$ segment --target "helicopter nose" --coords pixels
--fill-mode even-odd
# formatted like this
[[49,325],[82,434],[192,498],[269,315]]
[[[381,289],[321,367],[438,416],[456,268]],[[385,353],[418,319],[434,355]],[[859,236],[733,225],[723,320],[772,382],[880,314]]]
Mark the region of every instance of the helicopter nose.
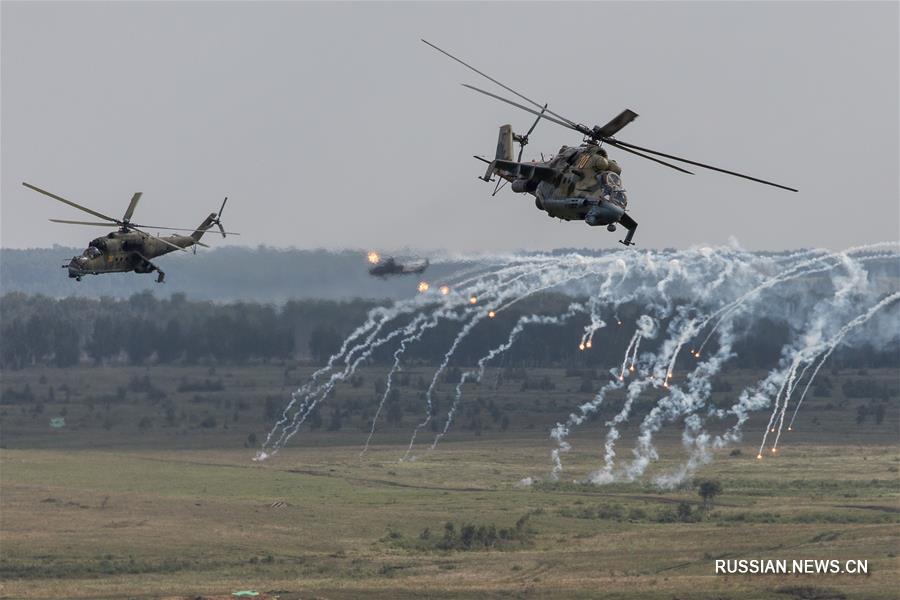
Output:
[[70,262],[68,266],[68,278],[75,278],[80,276],[80,270],[77,265],[77,257],[74,257]]

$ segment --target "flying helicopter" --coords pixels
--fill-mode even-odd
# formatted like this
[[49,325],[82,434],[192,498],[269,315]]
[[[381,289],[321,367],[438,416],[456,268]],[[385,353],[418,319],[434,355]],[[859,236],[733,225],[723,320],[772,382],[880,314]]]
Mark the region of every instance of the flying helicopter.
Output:
[[[97,217],[105,222],[93,222],[52,219],[48,220],[58,223],[107,227],[118,224],[119,229],[92,240],[84,251],[61,268],[68,268],[69,277],[79,281],[86,275],[123,272],[150,273],[154,271],[158,272],[157,283],[163,283],[166,274],[150,260],[177,250],[187,252],[186,248],[193,246],[209,247],[200,241],[206,231],[216,225],[223,236],[240,234],[226,231],[221,222],[221,216],[227,201],[226,197],[217,213],[210,213],[195,230],[190,229],[134,224],[130,220],[141,197],[141,191],[134,194],[122,218],[115,219],[23,181],[23,186]],[[151,235],[142,229],[153,229],[192,232],[188,235],[171,234],[164,237]]]
[[371,275],[383,278],[393,275],[419,274],[425,271],[429,265],[429,261],[425,259],[409,261],[404,263],[399,262],[393,257],[382,257],[376,252],[370,252],[367,257],[370,264],[374,265],[368,270]]
[[[634,120],[639,114],[627,108],[604,125],[589,127],[571,120],[549,109],[548,103],[541,104],[527,97],[430,42],[422,39],[424,43],[528,103],[530,107],[468,84],[461,84],[467,88],[536,115],[536,119],[526,133],[521,135],[514,133],[510,125],[501,126],[494,160],[477,156],[473,157],[488,164],[485,174],[478,179],[495,183],[494,196],[509,182],[512,192],[529,194],[535,197],[535,206],[552,217],[568,221],[581,220],[592,226],[604,225],[613,233],[619,223],[628,231],[621,243],[627,246],[634,244],[633,239],[638,224],[627,212],[628,199],[621,177],[621,167],[609,157],[604,145],[638,156],[687,174],[694,174],[684,168],[662,160],[656,156],[731,175],[793,192],[797,189],[758,178],[643,147],[617,139],[614,135]],[[522,162],[523,152],[535,127],[542,119],[582,134],[582,144],[577,147],[563,146],[557,155],[541,161]],[[514,143],[519,145],[518,156],[514,156]]]

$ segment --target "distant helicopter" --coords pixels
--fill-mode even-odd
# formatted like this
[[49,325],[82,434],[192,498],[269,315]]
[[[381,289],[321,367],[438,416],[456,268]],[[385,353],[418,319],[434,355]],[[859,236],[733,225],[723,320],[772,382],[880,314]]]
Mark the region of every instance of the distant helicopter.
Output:
[[[621,169],[615,161],[609,158],[603,144],[608,145],[688,174],[694,174],[687,170],[643,153],[652,154],[696,166],[732,175],[794,192],[799,190],[768,181],[631,144],[612,137],[639,115],[627,108],[603,126],[586,127],[549,110],[548,104],[539,104],[424,39],[424,43],[532,105],[536,110],[468,84],[463,86],[536,115],[536,119],[525,135],[515,135],[510,125],[503,125],[500,130],[495,159],[491,161],[478,156],[474,158],[489,164],[482,180],[492,182],[495,175],[499,178],[493,196],[509,182],[513,192],[533,194],[536,207],[552,217],[567,220],[582,220],[591,226],[605,225],[610,232],[615,231],[617,222],[627,229],[627,235],[619,242],[630,246],[638,224],[627,212],[627,197],[621,178]],[[578,132],[585,136],[580,147],[563,146],[557,155],[541,161],[521,162],[523,149],[541,118]],[[514,159],[514,142],[519,144],[518,156]]]
[[[240,234],[233,232],[226,232],[221,223],[221,217],[227,198],[223,202],[218,213],[210,213],[195,230],[188,229],[134,224],[130,220],[141,196],[142,192],[134,193],[122,219],[115,219],[27,183],[22,183],[26,187],[102,219],[107,222],[91,222],[50,219],[51,222],[108,227],[112,224],[118,225],[119,229],[91,241],[81,255],[73,257],[70,262],[62,267],[67,268],[69,277],[81,282],[82,276],[131,271],[142,273],[158,272],[157,283],[163,283],[166,274],[149,260],[176,250],[183,251],[192,246],[209,247],[200,241],[206,231],[214,225],[218,226],[222,236]],[[189,235],[172,234],[165,237],[153,236],[140,228],[193,232]]]
[[393,275],[419,274],[425,271],[429,265],[429,261],[426,259],[410,261],[405,263],[400,263],[393,257],[381,257],[377,252],[370,252],[368,255],[368,260],[373,266],[368,270],[371,275],[383,278]]

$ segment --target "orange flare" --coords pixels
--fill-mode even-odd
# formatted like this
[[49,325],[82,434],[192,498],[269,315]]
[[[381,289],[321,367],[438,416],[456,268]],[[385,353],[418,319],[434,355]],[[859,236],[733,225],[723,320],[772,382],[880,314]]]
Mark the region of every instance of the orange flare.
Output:
[[635,366],[632,364],[629,369],[632,372],[636,371],[635,370]]
[[440,291],[442,295],[448,295],[450,291],[450,288],[447,286],[445,285],[440,287]]
[[593,347],[592,346],[592,341],[590,340],[589,339],[586,343],[586,347],[589,348]]
[[774,448],[774,446],[771,450],[772,453],[777,453],[777,448]]
[[380,260],[380,258],[379,254],[373,251],[374,252],[369,252],[367,256],[368,261],[373,264],[377,264]]
[[764,457],[762,455],[761,453],[757,455],[757,459],[760,460]]
[[423,281],[419,283],[418,288],[417,288],[420,293],[423,293],[428,291],[430,287],[428,283],[424,281]]
[[476,304],[478,300],[477,301],[477,297],[473,295],[474,296],[471,296],[469,300],[470,304]]
[[492,310],[488,312],[488,317],[490,318],[494,318],[496,315],[495,311]]
[[579,350],[583,351],[585,349],[585,345],[586,344],[582,343],[580,344],[579,345]]

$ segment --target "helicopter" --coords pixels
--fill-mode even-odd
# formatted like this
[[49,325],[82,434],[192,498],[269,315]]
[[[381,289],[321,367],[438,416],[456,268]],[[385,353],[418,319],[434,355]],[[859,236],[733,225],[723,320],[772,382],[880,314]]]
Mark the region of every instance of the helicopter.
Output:
[[[552,217],[568,221],[581,220],[591,226],[605,226],[612,233],[620,223],[627,231],[626,237],[619,242],[627,246],[634,245],[633,238],[638,224],[627,212],[628,198],[621,177],[621,168],[607,153],[604,144],[687,174],[694,174],[689,170],[662,160],[656,156],[731,175],[794,192],[799,190],[787,186],[625,142],[613,136],[639,116],[635,111],[625,109],[603,126],[589,127],[571,120],[549,109],[549,103],[541,104],[525,96],[428,41],[421,39],[425,44],[489,80],[532,106],[528,106],[468,84],[462,86],[528,112],[537,117],[525,134],[516,134],[508,124],[501,126],[494,160],[478,156],[473,157],[488,164],[485,174],[478,179],[495,183],[494,196],[509,182],[512,192],[529,194],[535,197],[535,206]],[[522,162],[523,152],[535,127],[542,119],[582,134],[582,144],[577,147],[563,146],[556,155],[541,161]],[[519,145],[518,156],[514,156],[514,143]]]
[[[165,273],[150,260],[177,250],[187,252],[186,247],[197,246],[209,247],[200,241],[206,231],[216,225],[223,236],[240,234],[233,232],[226,232],[221,222],[221,216],[227,201],[226,197],[217,213],[210,213],[195,230],[188,229],[134,224],[130,220],[141,197],[141,191],[134,194],[122,218],[118,219],[110,217],[23,181],[23,186],[97,217],[106,222],[93,222],[52,219],[48,220],[58,223],[108,227],[112,224],[118,225],[119,229],[92,240],[84,251],[61,268],[67,268],[69,277],[81,282],[83,276],[122,272],[150,273],[158,272],[157,283],[164,283]],[[154,236],[142,230],[142,228],[191,232],[190,235],[172,234],[165,237]]]
[[427,259],[415,260],[402,263],[397,261],[394,257],[381,257],[377,252],[370,252],[367,257],[369,262],[373,265],[369,270],[370,274],[383,279],[389,276],[396,275],[419,274],[424,272],[429,267],[429,262]]

